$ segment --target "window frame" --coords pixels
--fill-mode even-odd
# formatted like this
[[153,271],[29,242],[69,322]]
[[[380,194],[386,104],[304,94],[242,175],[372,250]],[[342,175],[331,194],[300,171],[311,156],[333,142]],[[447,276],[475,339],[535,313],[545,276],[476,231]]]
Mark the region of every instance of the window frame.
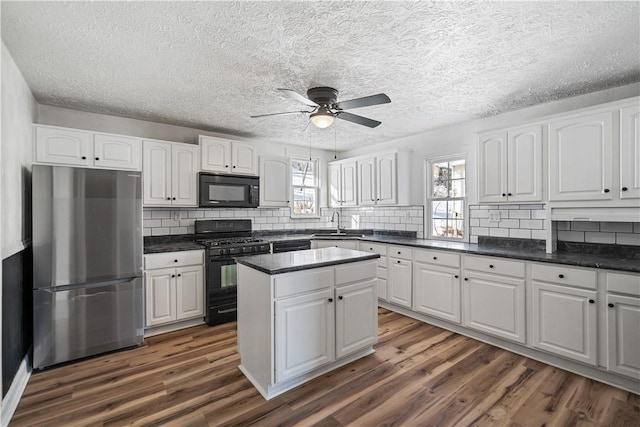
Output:
[[[319,168],[321,163],[319,157],[311,157],[299,155],[289,155],[290,169],[290,194],[291,198],[290,215],[291,218],[320,218],[320,172]],[[314,163],[314,178],[315,186],[302,186],[293,184],[293,161],[301,161],[308,162],[310,161]],[[303,188],[307,189],[312,188],[315,190],[315,213],[301,214],[295,213],[294,209],[295,201],[294,196],[296,188]]]
[[[469,242],[470,237],[469,228],[469,207],[468,203],[469,185],[468,172],[469,168],[468,153],[460,153],[456,154],[427,158],[424,161],[424,181],[425,185],[424,198],[425,198],[424,209],[425,216],[424,221],[424,238],[427,239],[457,242]],[[433,199],[433,180],[432,167],[436,163],[459,161],[464,159],[465,165],[465,197],[450,197],[438,199]],[[433,200],[442,201],[461,201],[463,204],[463,224],[464,234],[463,238],[446,237],[434,235],[432,231],[433,223],[432,212]]]

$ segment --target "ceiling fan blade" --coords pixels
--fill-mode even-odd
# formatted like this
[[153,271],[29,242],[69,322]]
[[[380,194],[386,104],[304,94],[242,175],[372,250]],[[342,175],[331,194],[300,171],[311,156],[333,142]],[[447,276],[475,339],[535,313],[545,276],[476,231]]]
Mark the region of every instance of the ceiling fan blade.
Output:
[[250,118],[256,118],[269,116],[280,115],[299,114],[307,114],[312,112],[310,111],[291,111],[289,112],[272,113],[268,114],[254,115],[250,116]]
[[334,105],[340,109],[345,110],[363,107],[367,106],[383,104],[391,102],[390,98],[385,94],[381,93],[375,95],[349,100],[339,102]]
[[380,125],[382,123],[379,121],[373,120],[365,117],[345,112],[337,112],[336,115],[337,118],[355,123],[369,127],[374,128]]
[[291,98],[308,106],[313,107],[318,107],[319,105],[313,101],[298,93],[293,90],[289,89],[279,88],[277,90],[282,92],[286,94]]

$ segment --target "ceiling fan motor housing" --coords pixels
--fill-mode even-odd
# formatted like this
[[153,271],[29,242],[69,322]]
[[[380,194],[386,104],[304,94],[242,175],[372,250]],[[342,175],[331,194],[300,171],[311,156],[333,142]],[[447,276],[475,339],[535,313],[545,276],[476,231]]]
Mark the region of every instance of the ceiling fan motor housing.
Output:
[[338,96],[338,92],[336,89],[328,87],[316,87],[307,90],[307,97],[316,103],[320,105],[325,105],[330,107],[335,104]]

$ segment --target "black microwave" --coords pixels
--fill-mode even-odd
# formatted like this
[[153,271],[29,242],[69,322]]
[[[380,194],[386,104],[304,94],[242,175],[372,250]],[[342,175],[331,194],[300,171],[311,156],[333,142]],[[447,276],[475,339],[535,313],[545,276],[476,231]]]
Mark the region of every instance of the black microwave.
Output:
[[259,206],[259,178],[252,176],[226,175],[203,173],[199,173],[199,207],[235,207],[254,208]]

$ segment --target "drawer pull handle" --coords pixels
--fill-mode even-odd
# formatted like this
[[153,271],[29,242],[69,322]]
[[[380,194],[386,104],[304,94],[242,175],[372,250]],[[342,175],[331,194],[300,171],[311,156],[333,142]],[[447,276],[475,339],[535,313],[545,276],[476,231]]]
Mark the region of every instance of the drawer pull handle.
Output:
[[612,303],[608,303],[608,307],[613,308],[614,306],[614,304]]
[[437,257],[435,256],[434,255],[433,260],[437,260]]
[[595,302],[595,300],[591,299],[590,299],[587,301],[591,304],[594,304]]
[[459,278],[459,275],[454,275],[454,278]]
[[338,298],[339,300],[343,300],[343,296],[341,294]]
[[561,279],[565,277],[564,276],[563,274],[559,274],[559,276],[557,276]]
[[493,270],[494,266],[495,265],[490,264],[489,267],[490,268],[492,268]]
[[333,302],[333,298],[328,298],[328,302],[331,303]]

